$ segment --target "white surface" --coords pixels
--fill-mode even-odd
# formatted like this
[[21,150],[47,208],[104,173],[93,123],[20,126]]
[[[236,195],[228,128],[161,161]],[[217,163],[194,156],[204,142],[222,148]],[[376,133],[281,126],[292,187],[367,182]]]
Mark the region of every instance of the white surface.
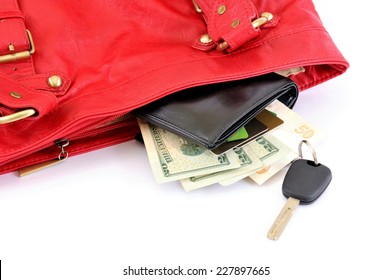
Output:
[[[391,211],[389,204],[392,195],[390,179],[390,132],[391,92],[389,70],[391,64],[390,27],[385,1],[372,1],[372,8],[357,1],[317,0],[315,4],[328,31],[351,65],[347,73],[301,94],[295,110],[330,136],[315,147],[320,161],[332,169],[333,179],[325,194],[315,204],[299,207],[279,241],[274,242],[267,239],[266,234],[285,201],[280,191],[285,170],[261,187],[247,180],[225,188],[217,185],[188,193],[184,192],[178,182],[158,186],[154,181],[144,148],[136,142],[130,142],[72,158],[60,165],[21,179],[14,174],[0,175],[0,255],[3,278],[8,280],[33,279],[162,279],[162,277],[122,276],[123,269],[128,267],[171,268],[203,268],[216,271],[217,266],[269,266],[272,274],[264,279],[391,279],[390,256],[392,249]],[[201,277],[177,277],[181,279],[217,279],[211,274]],[[223,279],[255,279],[259,277],[225,277]]]

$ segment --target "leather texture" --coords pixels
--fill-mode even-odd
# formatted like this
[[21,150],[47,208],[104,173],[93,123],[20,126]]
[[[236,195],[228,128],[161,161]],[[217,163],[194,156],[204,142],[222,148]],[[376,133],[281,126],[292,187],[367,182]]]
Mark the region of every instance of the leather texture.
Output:
[[[196,1],[202,8],[202,13],[197,12],[191,0],[166,1],[158,0],[135,1],[131,0],[97,0],[93,2],[85,0],[54,1],[50,0],[1,0],[0,11],[0,59],[6,55],[31,50],[33,45],[27,34],[26,29],[31,32],[36,51],[24,59],[0,63],[0,117],[30,108],[36,109],[36,114],[26,119],[0,125],[0,173],[10,172],[26,166],[56,158],[59,150],[55,142],[60,139],[68,139],[70,143],[66,150],[72,156],[132,139],[139,131],[136,119],[130,116],[112,124],[114,120],[137,108],[175,92],[196,86],[244,79],[295,67],[305,67],[305,72],[289,77],[303,90],[324,82],[345,72],[349,65],[340,52],[323,26],[311,0],[237,1],[210,0]],[[249,21],[260,16],[264,11],[274,14],[274,19],[259,29],[252,30]],[[213,42],[198,43],[202,50],[193,47],[200,36],[210,32]],[[230,46],[227,52],[219,52],[213,47],[222,40],[227,40]],[[59,76],[63,82],[56,87],[48,85],[48,77]],[[227,6],[222,18],[216,11],[223,3]],[[241,23],[234,29],[230,26],[237,17]]]
[[[213,41],[217,44],[225,40],[229,45],[228,51],[232,51],[249,41],[259,36],[261,32],[260,29],[252,27],[252,21],[258,18],[257,10],[252,1],[248,0],[238,1],[234,0],[216,1],[197,0],[197,2],[202,11],[201,13],[206,21],[208,33]],[[239,25],[234,28],[232,27],[232,23],[237,20]]]
[[242,80],[190,88],[173,94],[137,109],[132,113],[148,122],[184,137],[208,149],[213,149],[226,142],[227,139],[257,115],[268,105],[276,99],[281,99],[289,108],[293,107],[298,97],[298,89],[295,83],[291,80],[274,73],[268,74]]

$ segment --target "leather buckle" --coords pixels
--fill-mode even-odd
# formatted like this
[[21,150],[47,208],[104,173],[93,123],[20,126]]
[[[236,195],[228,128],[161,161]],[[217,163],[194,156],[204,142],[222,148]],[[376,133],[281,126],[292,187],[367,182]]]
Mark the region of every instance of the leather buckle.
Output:
[[[264,25],[269,22],[273,19],[273,15],[272,14],[268,12],[263,12],[265,13],[262,13],[261,17],[258,18],[251,23],[254,29],[260,28]],[[218,51],[222,51],[226,50],[229,46],[229,45],[226,41],[222,41],[224,42],[219,43],[216,49]]]
[[[29,58],[35,51],[35,47],[32,36],[29,30],[26,29],[27,36],[30,44],[30,50],[22,51],[14,53],[10,53],[5,55],[1,55],[0,58],[0,63],[6,63],[16,61],[23,59]],[[12,51],[11,47],[10,50],[11,51]]]

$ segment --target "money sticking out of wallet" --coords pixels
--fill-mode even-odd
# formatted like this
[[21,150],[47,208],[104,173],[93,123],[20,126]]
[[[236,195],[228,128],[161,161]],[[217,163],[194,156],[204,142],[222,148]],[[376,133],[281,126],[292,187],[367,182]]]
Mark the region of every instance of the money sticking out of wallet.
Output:
[[291,110],[297,99],[298,89],[293,81],[273,73],[267,75],[234,82],[197,87],[176,93],[138,109],[133,112],[138,119],[142,134],[137,138],[144,142],[155,179],[159,183],[180,181],[185,190],[189,191],[217,183],[226,186],[250,176],[258,185],[263,183],[298,156],[295,150],[299,140],[303,139],[305,134],[317,140],[323,134]]
[[228,151],[232,149],[240,147],[246,144],[260,136],[272,130],[277,127],[284,122],[274,114],[267,110],[262,110],[256,117],[252,119],[229,138],[226,142],[211,150],[214,154],[218,155]]

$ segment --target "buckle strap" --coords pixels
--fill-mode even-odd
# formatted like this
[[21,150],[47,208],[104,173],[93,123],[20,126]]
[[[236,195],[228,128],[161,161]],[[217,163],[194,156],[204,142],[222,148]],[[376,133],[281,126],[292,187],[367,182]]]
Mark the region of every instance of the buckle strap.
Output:
[[2,3],[0,7],[0,55],[12,54],[14,52],[19,52],[28,50],[31,48],[29,40],[25,30],[26,30],[23,14],[19,8],[17,2],[14,0],[2,0]]
[[24,15],[20,12],[22,11],[12,10],[8,11],[4,10],[0,10],[0,19],[13,18],[20,18],[24,19]]
[[269,13],[263,13],[260,18],[256,8],[251,0],[193,0],[197,12],[199,12],[203,17],[207,24],[208,37],[218,46],[217,50],[230,52],[235,50],[247,42],[259,36],[260,34],[260,27],[270,21],[274,17]]
[[0,125],[14,122],[32,115],[40,117],[46,114],[52,110],[57,106],[57,98],[53,93],[31,89],[24,86],[18,81],[1,74],[0,75],[0,104],[6,108],[10,108],[8,114],[0,114]]
[[17,0],[1,0],[0,11],[0,73],[6,74],[17,78],[22,76],[34,74],[34,66],[31,58],[31,54],[34,53],[34,45],[32,37],[29,31],[26,29],[24,15],[20,9]]
[[28,44],[30,48],[26,50],[22,50],[18,51],[13,43],[9,43],[8,47],[9,53],[7,54],[0,55],[0,63],[5,63],[13,61],[15,61],[23,59],[28,58],[35,52],[35,48],[33,40],[30,31],[26,29],[25,31],[27,35],[28,40]]

